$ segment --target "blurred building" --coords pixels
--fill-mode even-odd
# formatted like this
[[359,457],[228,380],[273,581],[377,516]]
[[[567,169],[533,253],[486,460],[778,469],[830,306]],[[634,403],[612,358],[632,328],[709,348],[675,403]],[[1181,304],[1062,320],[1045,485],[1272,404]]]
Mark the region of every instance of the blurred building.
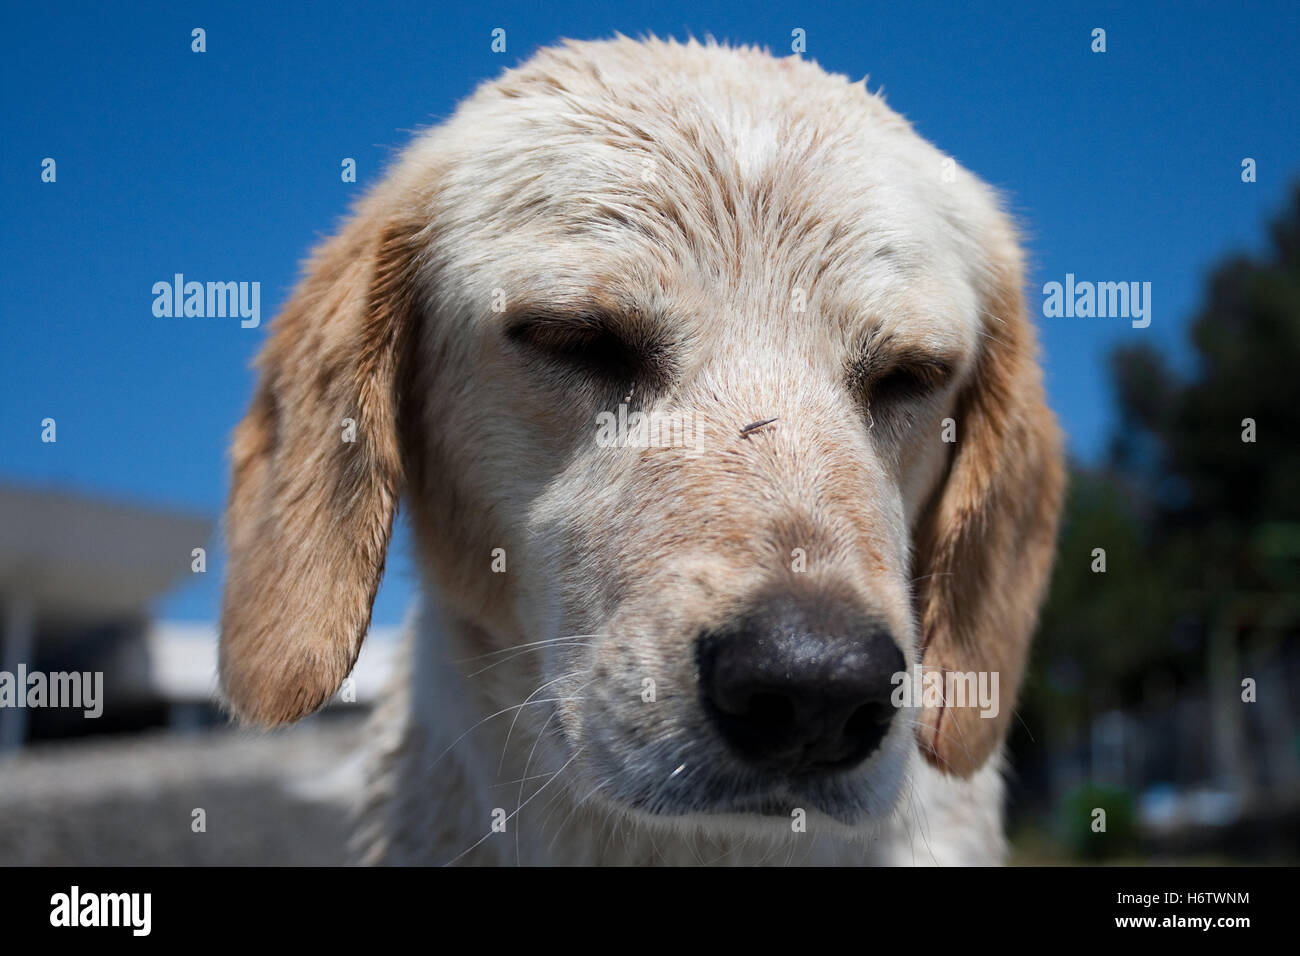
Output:
[[[127,733],[154,728],[192,729],[226,722],[217,700],[217,627],[215,622],[154,621],[151,610],[165,593],[193,572],[194,548],[208,548],[214,524],[206,517],[89,499],[75,494],[0,485],[0,681],[24,673],[102,673],[102,716],[89,719],[81,708],[0,706],[0,753],[15,751],[27,742],[108,733]],[[398,629],[372,629],[342,699],[347,703],[369,705],[382,691],[396,646]]]
[[[216,625],[198,622],[159,621],[150,625],[144,638],[148,666],[144,684],[132,690],[136,699],[147,699],[166,707],[165,719],[168,726],[180,730],[194,729],[227,720],[217,703],[218,630]],[[365,707],[373,704],[385,688],[398,645],[400,628],[372,628],[366,638],[345,692],[341,692],[335,701]]]
[[26,672],[102,672],[105,706],[101,717],[88,720],[80,709],[0,706],[0,750],[15,750],[27,740],[126,730],[159,720],[165,703],[152,692],[147,640],[151,605],[191,567],[193,548],[207,548],[213,524],[207,518],[96,500],[64,492],[0,486],[0,601],[3,605],[3,629],[0,633],[0,671],[16,676],[21,666]]

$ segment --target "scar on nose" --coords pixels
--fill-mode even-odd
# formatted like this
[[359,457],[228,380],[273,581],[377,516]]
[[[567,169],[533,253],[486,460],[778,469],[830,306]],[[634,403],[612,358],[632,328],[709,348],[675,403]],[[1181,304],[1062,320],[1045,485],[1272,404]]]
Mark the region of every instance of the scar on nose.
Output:
[[740,430],[740,436],[745,439],[752,432],[778,420],[778,416],[754,422],[743,426]]

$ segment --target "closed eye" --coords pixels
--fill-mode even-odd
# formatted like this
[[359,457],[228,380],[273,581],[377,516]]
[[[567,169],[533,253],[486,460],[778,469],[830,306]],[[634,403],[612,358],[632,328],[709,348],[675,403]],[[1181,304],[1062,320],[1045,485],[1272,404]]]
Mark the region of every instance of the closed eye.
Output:
[[868,400],[873,406],[892,405],[920,399],[940,389],[949,379],[951,372],[946,363],[925,361],[897,365],[866,382]]
[[560,313],[534,312],[520,316],[508,322],[506,336],[529,356],[562,373],[577,373],[603,384],[627,385],[638,382],[655,383],[666,374],[667,350],[663,341],[653,329],[600,312],[577,311]]
[[952,380],[955,364],[946,357],[906,348],[900,350],[887,348],[881,341],[867,344],[847,369],[848,384],[870,425],[883,424],[895,433],[912,421],[928,399],[942,391]]

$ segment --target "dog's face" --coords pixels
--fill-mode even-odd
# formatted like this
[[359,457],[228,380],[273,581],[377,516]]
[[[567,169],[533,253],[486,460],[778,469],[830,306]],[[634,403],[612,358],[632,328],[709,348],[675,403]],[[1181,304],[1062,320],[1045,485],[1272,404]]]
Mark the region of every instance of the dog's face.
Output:
[[[974,772],[1002,740],[1048,566],[1062,481],[1057,435],[1044,403],[1022,302],[1017,241],[988,190],[919,138],[876,97],[809,64],[748,51],[621,41],[550,50],[474,95],[446,125],[421,138],[316,260],[264,353],[261,389],[236,438],[228,534],[232,556],[223,621],[223,682],[236,712],[263,723],[293,719],[323,703],[350,669],[365,630],[399,493],[408,501],[429,583],[472,656],[521,650],[471,684],[488,713],[539,697],[552,703],[519,721],[569,764],[574,787],[636,814],[755,821],[799,807],[854,826],[889,814],[916,753],[956,775]],[[1006,696],[992,716],[946,702],[902,710],[893,706],[899,676],[924,666],[934,672],[995,673]]]

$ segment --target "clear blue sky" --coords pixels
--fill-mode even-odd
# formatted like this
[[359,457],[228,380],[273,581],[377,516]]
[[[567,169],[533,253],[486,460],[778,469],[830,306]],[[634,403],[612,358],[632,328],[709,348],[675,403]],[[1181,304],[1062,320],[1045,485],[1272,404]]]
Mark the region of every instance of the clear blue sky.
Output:
[[[413,129],[441,120],[480,82],[560,37],[601,38],[615,31],[750,42],[787,54],[792,28],[806,30],[809,58],[855,79],[865,75],[928,138],[1006,193],[1029,234],[1032,292],[1072,271],[1081,279],[1151,281],[1155,318],[1144,331],[1116,319],[1041,319],[1051,400],[1080,459],[1097,459],[1113,419],[1104,357],[1115,344],[1143,337],[1177,354],[1207,266],[1231,250],[1259,248],[1263,228],[1300,172],[1300,5],[1295,3],[985,4],[961,13],[950,3],[793,3],[638,0],[618,3],[268,3],[235,12],[221,4],[10,4],[0,40],[0,164],[3,174],[0,323],[0,481],[50,486],[219,515],[229,485],[224,447],[252,391],[249,365],[310,244],[327,233]],[[151,286],[177,272],[197,278],[261,281],[263,328],[243,330],[235,320],[155,319]],[[207,575],[166,598],[160,613],[177,618],[216,619],[221,566],[218,559]],[[375,614],[378,624],[398,623],[411,590],[411,565],[405,535],[399,537]],[[58,444],[41,444],[38,423],[47,415],[58,420]],[[1258,183],[1242,184],[1239,163],[1248,155],[1258,162]],[[358,183],[340,182],[340,160],[357,159]],[[207,29],[207,53],[190,52],[191,28]],[[1090,52],[1092,28],[1107,29],[1107,53]],[[57,160],[57,183],[41,183],[42,158]],[[507,53],[489,51],[494,27],[507,30]]]

